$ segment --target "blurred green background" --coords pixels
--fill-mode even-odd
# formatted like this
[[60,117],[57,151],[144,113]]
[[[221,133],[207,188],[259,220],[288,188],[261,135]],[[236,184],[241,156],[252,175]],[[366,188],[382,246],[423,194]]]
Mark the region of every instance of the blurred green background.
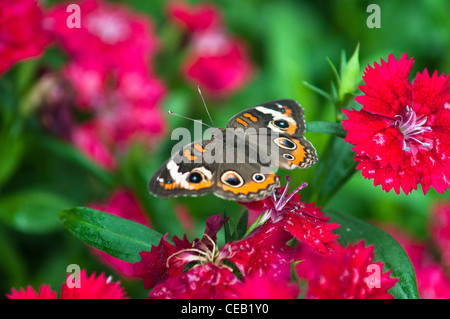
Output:
[[[221,99],[205,96],[207,105],[216,125],[223,128],[232,116],[243,109],[267,101],[283,98],[295,99],[304,107],[306,121],[335,121],[334,105],[306,86],[305,81],[330,93],[334,75],[327,58],[339,69],[342,51],[350,58],[359,42],[361,70],[393,53],[398,59],[405,52],[416,59],[411,76],[426,69],[450,73],[450,2],[446,0],[396,1],[302,1],[222,0],[214,2],[224,17],[227,30],[245,41],[251,58],[256,67],[256,73],[248,85],[231,95]],[[185,231],[174,214],[174,204],[184,204],[195,222],[194,230],[187,233],[191,239],[203,233],[205,217],[225,211],[235,221],[245,209],[241,205],[208,195],[204,197],[163,200],[153,198],[147,191],[147,183],[153,173],[170,155],[171,148],[177,141],[170,141],[170,131],[179,126],[193,128],[192,122],[176,117],[169,117],[169,135],[153,154],[148,154],[137,146],[121,159],[120,172],[116,175],[100,170],[87,169],[88,164],[71,153],[47,142],[44,134],[33,134],[40,129],[31,121],[29,129],[30,135],[23,147],[23,154],[14,171],[0,188],[0,197],[9,196],[9,202],[0,204],[0,297],[11,291],[11,287],[23,287],[29,284],[36,288],[47,282],[57,291],[66,277],[66,266],[75,263],[91,271],[113,272],[98,261],[81,242],[67,232],[59,222],[57,216],[59,209],[84,205],[91,202],[104,200],[116,186],[125,185],[133,189],[147,210],[158,231],[182,237]],[[435,202],[449,199],[448,193],[437,194],[432,188],[425,197],[420,188],[409,195],[387,193],[356,173],[326,205],[323,209],[337,209],[376,223],[393,223],[419,237],[426,238],[428,216]],[[148,15],[154,22],[161,47],[154,66],[157,76],[165,82],[168,91],[162,107],[186,116],[208,120],[196,88],[184,82],[179,75],[181,54],[175,51],[174,28],[167,18],[166,9],[167,1],[118,0],[134,10]],[[3,107],[15,107],[21,102],[18,86],[28,63],[20,63],[0,79],[0,93]],[[312,188],[317,164],[308,170],[289,172],[293,180],[292,187],[306,180]],[[145,298],[148,292],[143,289],[141,280],[122,279],[129,296]],[[63,63],[57,49],[46,50],[39,62],[51,68],[57,68]],[[378,4],[381,11],[381,27],[372,29],[367,26],[369,4]],[[317,133],[307,133],[306,137],[315,145],[320,159],[330,136]],[[43,192],[39,199],[29,200],[34,206],[26,207],[30,190]],[[18,213],[12,214],[13,209],[34,212],[22,219]],[[311,190],[306,189],[302,198],[307,200]],[[59,1],[47,1],[44,7]],[[11,199],[9,194],[22,194]],[[358,107],[354,101],[347,106]],[[281,175],[288,173],[280,170]]]

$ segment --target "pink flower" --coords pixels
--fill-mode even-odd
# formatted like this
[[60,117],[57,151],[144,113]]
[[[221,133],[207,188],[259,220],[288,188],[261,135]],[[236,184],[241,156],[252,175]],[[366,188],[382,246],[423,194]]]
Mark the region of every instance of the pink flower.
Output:
[[130,71],[113,74],[107,73],[99,65],[78,63],[70,63],[64,70],[65,79],[73,86],[79,97],[77,108],[87,113],[91,119],[86,122],[73,126],[72,141],[82,152],[105,168],[112,169],[116,168],[116,156],[127,150],[129,145],[134,142],[139,141],[150,149],[166,131],[166,117],[162,110],[157,107],[165,93],[165,88],[159,80],[144,71]]
[[63,78],[75,91],[76,100],[70,106],[77,109],[77,116],[72,118],[82,118],[78,122],[72,123],[70,132],[64,136],[89,158],[105,168],[112,170],[116,168],[118,156],[127,151],[132,143],[138,141],[151,149],[166,131],[166,119],[159,105],[166,92],[164,84],[154,76],[150,63],[157,50],[158,40],[153,31],[153,26],[149,17],[131,12],[126,6],[110,3],[100,0],[83,0],[77,3],[80,8],[81,28],[71,28],[67,24],[70,19],[66,4],[55,5],[48,10],[44,22],[46,29],[68,54],[72,60],[61,71]]
[[[247,237],[234,242],[228,242],[222,249],[218,249],[215,237],[225,220],[221,219],[220,215],[208,217],[205,233],[202,239],[189,242],[185,236],[182,241],[175,236],[173,240],[174,244],[168,243],[166,234],[157,247],[153,246],[150,252],[140,252],[142,260],[135,264],[135,275],[144,279],[144,287],[148,289],[154,288],[149,295],[153,298],[235,298],[241,293],[250,297],[250,288],[254,286],[254,276],[264,275],[274,279],[266,285],[272,285],[276,281],[283,287],[290,279],[290,264],[295,256],[295,249],[286,245],[287,241],[292,238],[290,234],[270,221],[256,229]],[[243,276],[242,282],[238,276]],[[279,294],[285,296],[288,294]]]
[[75,61],[65,66],[63,70],[64,77],[71,83],[78,94],[79,99],[77,106],[80,110],[105,112],[110,109],[114,110],[117,105],[130,104],[135,105],[138,107],[153,108],[160,103],[165,94],[166,90],[162,82],[158,79],[146,68],[138,70],[129,70],[113,72],[109,69],[105,68],[101,64],[88,61]]
[[42,21],[43,15],[40,7],[38,1],[34,0],[17,0],[15,1],[4,1],[0,2],[0,21],[1,26],[0,31],[0,74],[10,68],[16,62],[27,58],[39,56],[43,51],[45,47],[49,42],[48,38],[42,27]]
[[416,273],[418,290],[421,299],[450,299],[450,279],[447,274],[446,270],[439,263],[433,263],[428,265],[420,267],[421,266],[415,267]]
[[442,202],[435,205],[432,211],[430,222],[430,232],[435,243],[438,248],[441,255],[444,263],[448,266],[450,266],[450,202]]
[[349,117],[343,124],[348,133],[345,140],[354,145],[353,149],[356,153],[355,160],[359,162],[357,169],[361,169],[364,178],[374,178],[374,185],[380,185],[387,192],[393,188],[397,194],[402,190],[406,194],[417,188],[417,184],[421,184],[424,194],[433,186],[440,194],[447,189],[450,183],[449,138],[450,130],[447,124],[450,120],[450,75],[438,74],[436,70],[430,77],[427,69],[417,75],[411,85],[408,78],[414,59],[408,59],[406,53],[397,61],[391,53],[388,58],[388,62],[381,60],[381,65],[375,64],[373,68],[367,67],[363,78],[366,84],[360,87],[364,95],[355,98],[363,107],[360,111],[350,110],[342,110]]
[[195,267],[179,276],[169,278],[163,283],[155,287],[150,294],[150,298],[161,299],[221,299],[230,298],[234,295],[233,288],[239,281],[230,269],[225,267],[219,267],[211,263]]
[[153,32],[153,27],[148,17],[130,12],[126,6],[108,3],[101,0],[84,0],[76,3],[80,8],[81,15],[80,22],[80,28],[71,28],[67,26],[68,13],[66,12],[68,4],[60,4],[51,8],[46,14],[45,26],[54,39],[76,60],[100,64],[104,69],[113,70],[138,70],[147,68],[150,60],[155,54],[158,42]]
[[189,4],[179,1],[174,1],[169,4],[168,7],[169,18],[176,24],[190,33],[199,32],[219,27],[222,23],[222,18],[219,12],[215,6],[211,4],[199,4],[195,6],[189,6]]
[[71,133],[71,140],[74,146],[80,150],[84,154],[93,161],[105,168],[111,170],[116,167],[117,163],[113,155],[106,145],[109,143],[105,143],[105,138],[100,135],[100,131],[98,122],[94,121],[79,125],[75,125]]
[[387,299],[394,298],[387,291],[397,283],[398,279],[390,277],[391,271],[383,273],[383,264],[380,262],[373,262],[374,254],[374,246],[365,247],[364,242],[361,242],[355,245],[349,245],[348,247],[328,256],[321,256],[307,247],[298,257],[305,260],[297,265],[297,272],[299,277],[307,279],[308,286],[306,297],[313,299]]
[[[102,272],[97,278],[94,273],[88,278],[85,270],[81,270],[79,274],[79,287],[77,287],[76,282],[72,282],[73,286],[68,286],[66,282],[62,284],[61,293],[61,299],[125,299],[125,293],[120,285],[120,282],[112,282],[110,278],[106,278]],[[31,286],[27,286],[26,291],[22,288],[18,291],[13,288],[12,293],[5,295],[10,299],[57,299],[56,292],[51,290],[50,286],[46,285],[42,285],[38,293],[35,292]],[[69,280],[73,280],[70,277]]]
[[306,183],[303,184],[292,193],[288,195],[287,191],[289,187],[290,180],[287,176],[287,185],[283,188],[278,188],[273,196],[259,202],[241,203],[251,211],[260,213],[265,210],[265,217],[263,219],[271,218],[277,224],[299,240],[306,243],[322,254],[329,254],[341,249],[341,247],[337,242],[338,235],[333,234],[332,231],[340,226],[336,223],[328,223],[329,217],[324,216],[319,207],[315,207],[313,203],[305,203],[300,200],[299,190],[305,187]]
[[254,67],[248,56],[247,49],[243,41],[227,33],[223,25],[222,18],[218,9],[211,4],[199,4],[195,6],[190,6],[182,2],[173,2],[168,5],[169,18],[176,24],[189,33],[188,53],[182,67],[182,72],[186,80],[195,86],[199,86],[211,95],[221,96],[229,94],[239,89],[248,83],[253,73]]
[[[445,268],[435,257],[433,252],[434,248],[430,248],[428,243],[415,239],[399,230],[393,227],[388,227],[387,230],[402,246],[408,255],[414,268],[417,280],[417,286],[419,294],[422,299],[450,299],[450,279]],[[432,244],[438,244],[440,243],[433,242]]]
[[26,289],[20,288],[18,292],[15,288],[12,288],[12,293],[10,294],[6,294],[6,297],[10,299],[56,299],[56,292],[51,290],[51,288],[49,285],[45,285],[43,284],[40,288],[38,293],[35,292],[33,288],[29,285]]
[[[148,227],[151,227],[150,220],[133,194],[129,191],[125,189],[118,189],[112,193],[111,197],[106,202],[100,203],[94,203],[87,205],[91,208],[102,211],[139,223]],[[124,261],[111,256],[99,250],[93,249],[93,250],[103,263],[111,267],[123,276],[133,276],[133,263]]]
[[81,270],[80,275],[80,288],[72,287],[74,288],[69,287],[66,282],[62,284],[61,293],[61,299],[126,299],[126,294],[123,289],[120,285],[120,282],[112,282],[111,277],[105,277],[104,273],[101,273],[97,278],[94,273],[88,277],[85,270]]
[[215,95],[224,95],[232,93],[247,84],[252,75],[254,67],[248,56],[247,49],[244,43],[239,39],[229,35],[222,31],[214,29],[195,34],[193,37],[190,50],[183,66],[183,73],[186,79],[194,85],[198,85],[209,93]]

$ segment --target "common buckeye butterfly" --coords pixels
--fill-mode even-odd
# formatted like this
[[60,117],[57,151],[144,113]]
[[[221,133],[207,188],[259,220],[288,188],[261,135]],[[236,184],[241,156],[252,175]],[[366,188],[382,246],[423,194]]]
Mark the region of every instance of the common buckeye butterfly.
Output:
[[[152,177],[149,183],[149,191],[156,196],[163,198],[182,196],[198,196],[212,193],[221,198],[243,202],[262,200],[273,193],[274,189],[280,186],[279,177],[269,168],[281,168],[291,170],[298,168],[305,169],[317,162],[317,156],[315,148],[304,136],[305,129],[304,110],[296,101],[289,99],[282,99],[261,104],[247,109],[233,116],[226,125],[226,129],[218,128],[212,132],[212,138],[196,141],[185,146],[161,166]],[[255,157],[251,157],[248,151],[244,154],[238,150],[234,137],[240,138],[246,150],[262,149],[270,156],[276,155],[276,161],[268,161],[260,156],[261,152]],[[232,160],[227,160],[226,156],[233,152]],[[262,134],[266,138],[266,142],[261,142]],[[241,133],[228,134],[228,131]],[[213,162],[211,158],[220,159]],[[266,129],[266,133],[260,129]]]

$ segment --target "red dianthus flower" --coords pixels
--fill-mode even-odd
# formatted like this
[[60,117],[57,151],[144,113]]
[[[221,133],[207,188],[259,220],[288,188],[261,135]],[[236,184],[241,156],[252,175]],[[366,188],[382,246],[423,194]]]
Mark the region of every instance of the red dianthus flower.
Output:
[[306,203],[301,201],[298,191],[307,186],[305,182],[292,193],[287,196],[287,191],[289,187],[290,179],[287,177],[288,184],[283,188],[276,189],[274,195],[258,202],[245,203],[241,203],[251,211],[259,213],[265,211],[263,220],[269,217],[281,227],[299,240],[306,243],[320,253],[326,255],[341,249],[341,247],[336,240],[338,236],[331,231],[339,227],[337,223],[328,223],[329,217],[324,216],[323,212],[320,211],[320,207],[315,207],[313,203]]
[[399,279],[390,277],[391,271],[383,272],[383,264],[380,262],[373,262],[374,254],[374,246],[365,247],[364,242],[359,242],[328,256],[321,256],[307,247],[306,246],[298,256],[304,260],[297,265],[297,272],[299,277],[307,279],[308,283],[308,287],[305,298],[314,299],[390,299],[394,297],[387,291],[394,286]]
[[417,74],[412,84],[408,78],[414,59],[408,59],[406,53],[397,61],[391,53],[387,62],[382,60],[379,66],[376,62],[373,68],[368,66],[363,77],[365,84],[359,87],[364,94],[354,99],[364,106],[360,111],[350,110],[343,110],[349,119],[342,122],[347,132],[346,141],[354,145],[353,149],[356,153],[355,160],[359,162],[357,167],[365,178],[374,179],[374,185],[381,185],[383,190],[388,192],[393,188],[397,194],[402,190],[406,195],[420,183],[425,194],[431,186],[440,194],[450,186],[450,75],[438,74],[436,70],[430,77],[427,69]]
[[[79,285],[74,282],[74,286],[68,286],[66,281],[62,284],[61,293],[61,299],[122,299],[126,298],[123,289],[120,285],[120,282],[112,282],[110,277],[105,277],[104,273],[101,273],[97,278],[94,273],[88,277],[85,270],[81,270],[77,279],[77,282],[79,279]],[[35,292],[31,286],[27,286],[26,291],[22,288],[18,291],[13,288],[12,293],[5,295],[10,299],[56,299],[57,297],[56,292],[51,290],[50,285],[42,285],[38,293]],[[69,280],[73,280],[70,277]]]
[[218,249],[215,240],[217,232],[222,226],[225,220],[219,215],[208,217],[206,230],[202,239],[189,242],[185,236],[182,240],[174,236],[172,244],[167,241],[167,235],[163,237],[158,247],[154,246],[150,252],[140,252],[142,260],[135,264],[135,275],[144,279],[144,287],[148,289],[153,288],[149,296],[153,298],[232,298],[257,296],[256,292],[250,291],[254,286],[255,276],[264,276],[269,278],[265,286],[270,287],[276,283],[280,289],[279,293],[265,291],[266,295],[284,297],[293,294],[298,295],[298,290],[289,284],[290,276],[290,265],[295,257],[295,249],[285,244],[292,236],[277,225],[269,221],[256,229],[248,236],[240,240],[226,243],[222,249]]

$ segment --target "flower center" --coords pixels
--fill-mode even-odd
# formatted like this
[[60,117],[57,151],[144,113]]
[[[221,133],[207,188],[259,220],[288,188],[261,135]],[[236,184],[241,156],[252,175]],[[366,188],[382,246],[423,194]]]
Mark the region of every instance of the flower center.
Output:
[[427,148],[431,145],[431,144],[423,142],[418,139],[419,135],[426,132],[431,132],[431,127],[424,125],[427,121],[427,116],[422,116],[418,118],[416,114],[413,109],[408,106],[407,105],[405,115],[396,115],[397,120],[395,121],[394,125],[396,125],[402,133],[404,138],[403,141],[403,151],[410,151],[410,147],[406,145],[412,141],[414,141],[418,143]]
[[204,265],[208,263],[212,263],[218,266],[222,266],[221,261],[224,259],[225,255],[220,252],[217,247],[216,244],[212,238],[206,234],[203,235],[212,243],[212,248],[208,247],[209,246],[202,242],[197,243],[193,242],[193,248],[183,249],[169,256],[166,262],[166,266],[169,267],[169,261],[174,258],[181,260],[187,263],[196,262],[200,265]]
[[306,182],[303,183],[298,187],[290,194],[286,194],[289,187],[290,181],[290,177],[286,175],[286,180],[287,182],[282,194],[279,196],[276,195],[276,191],[273,192],[272,197],[273,208],[271,208],[264,212],[257,226],[264,224],[270,217],[274,223],[278,221],[283,217],[282,211],[285,205],[291,200],[293,196],[308,185]]

